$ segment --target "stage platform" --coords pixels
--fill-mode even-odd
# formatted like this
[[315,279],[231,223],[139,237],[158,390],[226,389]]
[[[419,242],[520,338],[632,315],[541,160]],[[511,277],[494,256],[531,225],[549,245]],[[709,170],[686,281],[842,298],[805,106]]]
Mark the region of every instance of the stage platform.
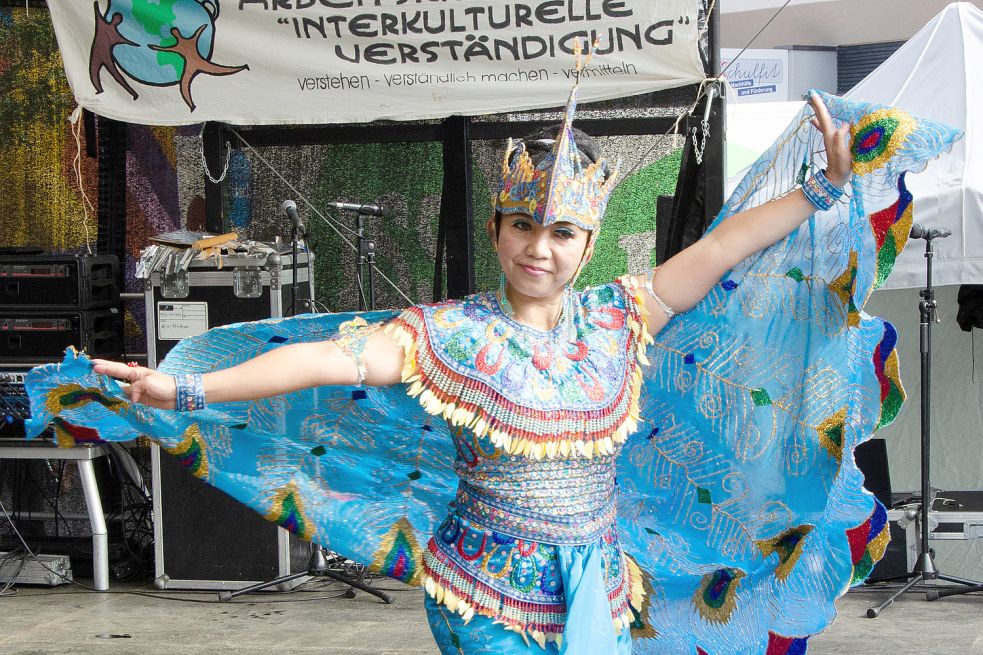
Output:
[[[219,604],[214,593],[158,592],[150,585],[113,583],[109,592],[89,592],[65,585],[59,588],[21,587],[14,596],[0,598],[0,651],[6,655],[79,654],[120,655],[143,652],[158,655],[208,655],[212,654],[277,655],[416,655],[437,653],[424,620],[421,591],[389,582],[378,584],[396,597],[395,603],[388,606],[361,592],[353,599],[333,597],[344,590],[318,580],[290,593],[266,594]],[[838,603],[839,616],[830,629],[810,641],[809,655],[861,653],[868,655],[942,654],[983,655],[983,595],[961,596],[926,603],[921,594],[909,595],[889,608],[877,619],[864,618],[865,609],[889,593],[884,588],[851,592]]]

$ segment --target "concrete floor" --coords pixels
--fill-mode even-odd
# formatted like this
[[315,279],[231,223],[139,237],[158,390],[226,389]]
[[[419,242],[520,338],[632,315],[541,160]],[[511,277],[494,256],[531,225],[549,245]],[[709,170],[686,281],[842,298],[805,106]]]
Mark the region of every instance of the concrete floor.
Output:
[[[221,604],[212,592],[158,592],[148,585],[113,583],[109,593],[92,592],[66,585],[53,589],[21,586],[13,596],[0,597],[0,652],[5,655],[92,654],[105,655],[259,654],[383,655],[436,653],[423,617],[422,592],[383,580],[375,584],[395,596],[395,603],[388,606],[360,591],[353,600],[338,596],[344,589],[319,579],[292,593],[252,595]],[[886,596],[886,592],[862,589],[850,593],[838,603],[839,616],[830,629],[810,641],[809,655],[861,653],[868,655],[936,654],[983,655],[983,595],[961,596],[926,603],[922,594],[907,595],[873,621],[864,617],[867,606]]]

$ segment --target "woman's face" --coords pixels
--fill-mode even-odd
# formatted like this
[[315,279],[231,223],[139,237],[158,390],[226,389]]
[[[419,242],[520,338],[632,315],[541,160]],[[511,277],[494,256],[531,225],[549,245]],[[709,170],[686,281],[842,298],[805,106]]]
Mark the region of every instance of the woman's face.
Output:
[[524,296],[537,299],[551,299],[562,293],[564,287],[569,283],[580,264],[589,240],[589,232],[571,223],[562,222],[545,227],[537,223],[526,214],[502,215],[499,227],[497,241],[497,252],[501,268],[514,291]]

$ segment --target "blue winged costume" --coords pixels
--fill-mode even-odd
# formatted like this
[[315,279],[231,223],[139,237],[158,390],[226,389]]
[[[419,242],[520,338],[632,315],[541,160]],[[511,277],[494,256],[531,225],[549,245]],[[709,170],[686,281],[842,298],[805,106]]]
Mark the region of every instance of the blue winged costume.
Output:
[[[35,435],[51,424],[60,443],[131,440],[145,434],[181,460],[194,474],[302,537],[324,544],[386,576],[427,588],[432,623],[438,610],[446,625],[433,628],[443,651],[468,653],[467,640],[491,644],[501,633],[550,652],[598,652],[587,646],[608,638],[621,652],[689,654],[804,653],[808,637],[830,625],[836,598],[865,578],[884,551],[888,537],[885,509],[863,488],[852,450],[895,416],[903,399],[892,325],[863,313],[864,301],[888,273],[912,226],[912,201],[903,179],[949,149],[959,133],[895,110],[823,96],[835,121],[851,123],[854,172],[846,201],[812,217],[790,236],[739,264],[693,309],[672,319],[652,340],[644,329],[645,298],[629,278],[579,292],[573,330],[534,331],[511,320],[493,293],[395,312],[303,316],[220,327],[179,343],[159,369],[168,374],[203,372],[229,367],[284,344],[339,338],[381,323],[406,349],[405,384],[376,388],[322,387],[258,401],[214,404],[196,413],[167,412],[129,403],[114,380],[92,374],[88,358],[70,351],[63,363],[36,368],[28,377]],[[818,146],[807,107],[753,167],[723,208],[718,220],[788,192],[803,180]]]

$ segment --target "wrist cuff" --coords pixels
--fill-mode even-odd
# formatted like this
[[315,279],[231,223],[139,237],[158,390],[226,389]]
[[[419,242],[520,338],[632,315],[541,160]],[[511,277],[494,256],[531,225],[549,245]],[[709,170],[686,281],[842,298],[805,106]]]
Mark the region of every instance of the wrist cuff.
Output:
[[203,387],[203,380],[201,374],[184,374],[176,376],[176,411],[197,411],[205,408],[205,395]]
[[844,191],[830,182],[826,176],[823,170],[819,170],[809,177],[802,186],[802,190],[806,197],[818,210],[823,211],[829,210],[843,195]]

